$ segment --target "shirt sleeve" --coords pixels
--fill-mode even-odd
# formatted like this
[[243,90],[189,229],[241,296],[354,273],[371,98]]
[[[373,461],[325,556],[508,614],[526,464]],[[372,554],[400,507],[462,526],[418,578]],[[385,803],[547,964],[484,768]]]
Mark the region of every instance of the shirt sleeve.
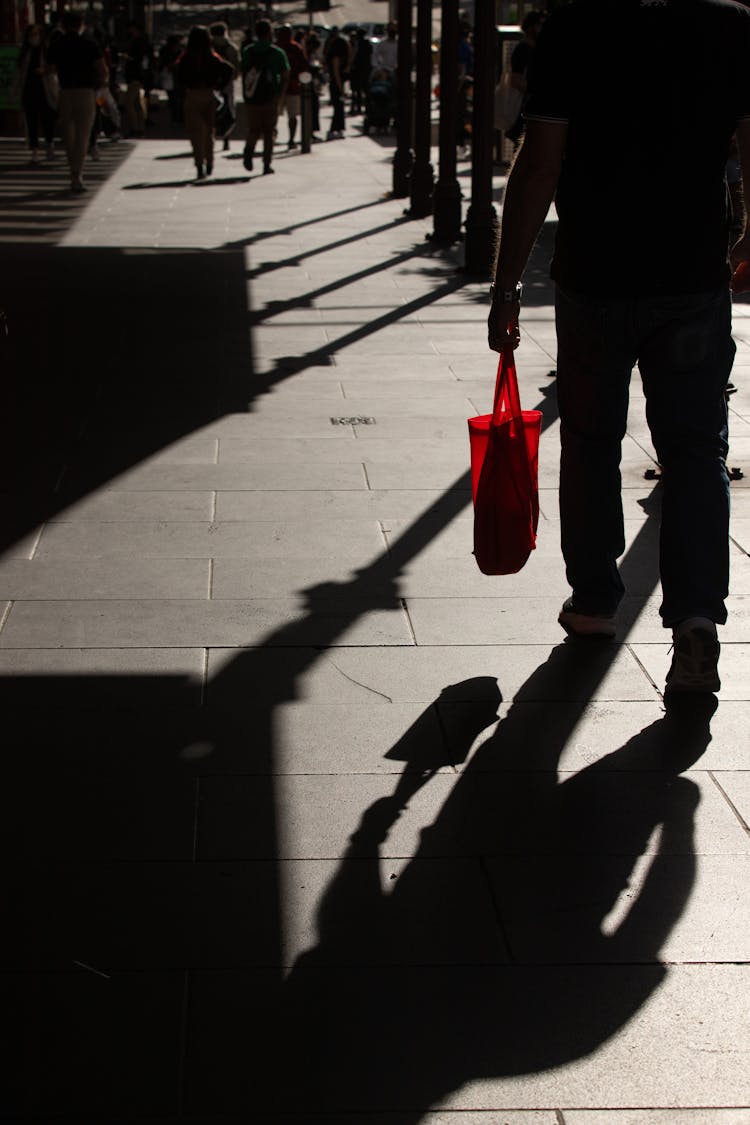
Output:
[[533,120],[568,123],[573,100],[572,77],[576,69],[571,48],[573,41],[570,28],[569,9],[560,9],[545,21],[536,46],[528,75],[529,87],[524,113],[527,120]]

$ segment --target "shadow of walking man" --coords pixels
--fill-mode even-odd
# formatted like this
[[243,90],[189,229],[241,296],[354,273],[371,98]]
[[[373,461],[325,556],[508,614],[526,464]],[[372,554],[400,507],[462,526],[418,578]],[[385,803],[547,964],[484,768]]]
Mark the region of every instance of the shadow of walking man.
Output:
[[[442,767],[462,760],[500,698],[492,680],[454,685],[435,703],[443,717],[448,749],[438,744],[431,762],[423,740],[403,737],[395,754],[407,762],[392,794],[367,808],[318,910],[319,944],[298,959],[284,989],[280,1015],[287,1060],[291,1044],[295,1083],[282,1094],[283,1108],[317,1114],[388,1112],[388,1122],[415,1125],[431,1107],[451,1105],[451,1095],[472,1080],[517,1078],[551,1071],[595,1052],[625,1026],[657,990],[669,971],[659,954],[688,902],[695,875],[693,836],[698,787],[680,774],[697,760],[708,744],[715,700],[669,711],[614,752],[579,772],[557,776],[558,762],[610,657],[599,647],[565,643],[529,678],[494,734],[476,750],[431,826],[422,831],[419,848],[397,877],[384,881],[381,858],[398,817],[407,816],[409,799]],[[551,722],[549,700],[559,699],[561,683],[567,699],[581,700]]]

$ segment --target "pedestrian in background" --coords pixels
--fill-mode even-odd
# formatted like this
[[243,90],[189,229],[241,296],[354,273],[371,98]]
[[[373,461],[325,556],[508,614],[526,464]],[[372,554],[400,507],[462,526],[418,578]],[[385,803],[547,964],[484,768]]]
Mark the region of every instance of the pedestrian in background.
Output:
[[177,72],[177,62],[183,52],[182,37],[178,34],[170,34],[159,52],[157,64],[159,85],[167,95],[171,123],[176,124],[183,124],[183,108],[184,92],[180,87]]
[[150,78],[152,71],[152,52],[151,45],[139,23],[131,21],[128,26],[128,39],[124,53],[124,77],[126,85],[125,102],[126,119],[128,124],[129,135],[138,137],[143,135],[145,127],[146,113],[144,102],[146,87],[150,86]]
[[39,163],[39,136],[41,131],[45,140],[47,160],[54,158],[54,138],[57,115],[57,108],[51,103],[54,97],[50,90],[49,78],[47,72],[43,25],[36,23],[29,25],[25,32],[18,61],[16,85],[23,110],[32,164]]
[[327,137],[328,140],[344,137],[345,124],[344,103],[344,77],[348,68],[349,58],[349,46],[347,41],[338,29],[334,26],[326,43],[324,52],[329,84],[329,94],[333,113]]
[[289,63],[288,81],[281,109],[285,110],[288,118],[288,150],[297,149],[296,136],[297,125],[301,110],[301,91],[300,74],[309,73],[309,67],[304,49],[293,39],[291,25],[284,25],[277,30],[277,45],[285,54]]
[[[725,624],[729,574],[729,510],[727,386],[736,349],[731,334],[729,231],[725,166],[735,130],[744,184],[750,184],[750,10],[729,0],[661,0],[580,0],[551,14],[538,39],[526,110],[527,133],[507,184],[489,323],[489,343],[496,351],[518,341],[519,283],[535,238],[555,198],[558,220],[551,274],[556,283],[557,373],[561,439],[560,510],[562,549],[572,595],[563,605],[558,621],[573,636],[613,637],[624,588],[617,561],[625,550],[620,465],[632,368],[638,363],[646,399],[646,414],[662,475],[660,558],[662,623],[673,632],[673,657],[664,692],[711,692],[719,690],[717,625]],[[730,252],[733,266],[750,259],[748,228]],[[701,87],[696,89],[694,59],[701,58]],[[633,75],[648,75],[648,82],[634,83]]]
[[517,147],[523,134],[524,126],[524,109],[530,75],[537,41],[547,15],[541,10],[532,10],[524,16],[521,26],[523,33],[523,38],[515,47],[511,55],[510,64],[511,70],[510,83],[521,95],[521,105],[516,122],[504,134]]
[[312,78],[311,88],[312,96],[312,139],[316,141],[320,140],[320,97],[324,82],[323,68],[321,64],[322,44],[320,39],[316,32],[310,30],[305,37],[304,46]]
[[272,27],[270,21],[261,18],[256,24],[257,39],[242,50],[243,83],[245,96],[248,129],[244,155],[244,165],[247,170],[252,171],[255,146],[259,138],[263,138],[263,174],[272,174],[273,145],[279,106],[286,91],[289,75],[289,64],[286,54],[272,43]]
[[[233,67],[232,77],[219,92],[224,100],[228,114],[232,120],[236,119],[235,90],[235,75],[239,71],[240,61],[240,54],[228,35],[228,27],[226,23],[221,22],[213,24],[210,28],[212,39],[213,49]],[[227,151],[230,147],[229,134],[223,136],[223,150]]]
[[373,45],[367,37],[363,28],[358,28],[355,33],[354,50],[350,72],[351,106],[350,111],[351,115],[358,115],[362,113],[366,99],[372,68]]
[[197,25],[190,30],[186,48],[177,63],[177,74],[180,85],[185,91],[184,112],[186,129],[192,147],[197,176],[199,180],[212,175],[214,163],[214,129],[216,109],[216,91],[222,89],[233,76],[233,68],[212,49],[211,38],[207,27]]
[[380,70],[384,69],[393,73],[397,70],[398,56],[398,27],[396,21],[392,21],[387,24],[386,36],[375,44],[372,61],[374,68]]
[[86,190],[82,177],[83,166],[94,123],[96,109],[95,90],[107,82],[108,76],[101,50],[95,40],[82,37],[83,17],[79,12],[67,11],[62,16],[62,33],[51,38],[47,55],[47,64],[57,75],[60,87],[59,102],[59,118],[69,166],[72,192],[78,195]]

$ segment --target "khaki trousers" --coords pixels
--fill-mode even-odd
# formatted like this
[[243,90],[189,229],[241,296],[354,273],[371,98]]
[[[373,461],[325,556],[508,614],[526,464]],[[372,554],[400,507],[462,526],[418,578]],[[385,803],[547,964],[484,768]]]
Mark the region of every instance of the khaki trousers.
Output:
[[143,89],[140,81],[132,80],[127,85],[125,96],[125,107],[128,126],[131,133],[139,134],[144,132],[145,124],[145,119],[143,99]]
[[62,134],[70,170],[71,178],[74,182],[80,179],[94,121],[96,107],[94,90],[87,88],[73,88],[60,90],[58,109]]
[[185,125],[192,148],[196,165],[212,162],[213,154],[216,99],[213,90],[209,88],[195,88],[186,90],[184,106]]

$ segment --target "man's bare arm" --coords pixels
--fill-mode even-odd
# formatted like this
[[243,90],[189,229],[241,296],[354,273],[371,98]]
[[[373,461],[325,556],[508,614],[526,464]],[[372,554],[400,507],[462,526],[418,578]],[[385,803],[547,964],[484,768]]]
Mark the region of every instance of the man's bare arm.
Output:
[[509,339],[515,347],[518,342],[518,301],[503,301],[503,294],[514,290],[522,275],[536,238],[545,220],[556,191],[567,138],[566,123],[529,121],[524,142],[508,179],[504,200],[500,239],[495,269],[495,293],[488,321],[489,348],[500,352]]

